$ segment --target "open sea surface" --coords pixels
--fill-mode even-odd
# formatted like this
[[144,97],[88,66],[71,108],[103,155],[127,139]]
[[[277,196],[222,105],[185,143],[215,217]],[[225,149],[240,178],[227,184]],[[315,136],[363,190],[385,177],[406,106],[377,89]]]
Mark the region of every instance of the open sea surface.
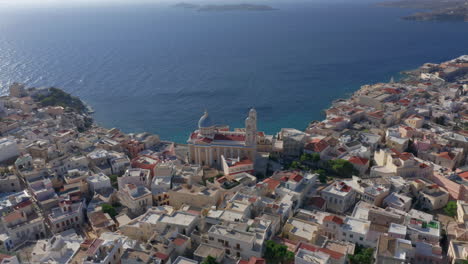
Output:
[[24,82],[31,86],[56,86],[78,96],[95,109],[94,117],[98,123],[106,127],[117,127],[126,132],[153,132],[165,139],[184,142],[206,108],[217,123],[241,127],[249,107],[257,108],[260,129],[273,134],[283,127],[305,128],[310,121],[323,118],[323,111],[335,99],[348,96],[364,84],[387,81],[401,71],[414,68],[426,62],[440,62],[468,53],[468,22],[418,22],[401,20],[400,16],[410,14],[413,10],[379,7],[375,1],[315,1],[293,1],[260,1],[279,10],[258,12],[237,11],[231,12],[198,12],[194,10],[173,8],[170,3],[139,3],[123,5],[53,6],[46,8],[20,7],[0,8],[0,85],[2,94],[6,94],[9,83]]

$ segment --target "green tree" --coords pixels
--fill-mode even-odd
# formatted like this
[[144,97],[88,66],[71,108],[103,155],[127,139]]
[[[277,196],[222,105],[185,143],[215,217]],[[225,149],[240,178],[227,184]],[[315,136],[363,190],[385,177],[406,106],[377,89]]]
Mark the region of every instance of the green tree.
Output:
[[373,260],[373,249],[371,248],[364,248],[360,246],[357,246],[356,250],[354,255],[350,255],[349,258],[351,264],[371,264]]
[[206,257],[201,264],[219,264],[214,257],[213,257],[209,255],[209,256]]
[[449,201],[445,207],[444,210],[445,213],[450,216],[453,217],[457,214],[457,203],[454,201]]
[[314,172],[318,174],[318,178],[321,183],[326,183],[327,181],[326,171],[323,169],[319,169]]
[[293,161],[290,166],[291,169],[299,169],[301,168],[301,164],[297,161]]
[[312,155],[311,153],[311,158],[310,160],[314,162],[319,162],[321,160],[320,155],[319,153],[313,153]]
[[445,124],[446,120],[444,116],[438,116],[440,117],[436,117],[434,121],[435,123],[440,125],[445,126]]
[[111,184],[114,188],[118,188],[118,183],[117,181],[118,175],[111,175],[109,176],[111,183]]
[[332,173],[333,173],[339,176],[346,177],[350,177],[354,174],[357,174],[356,170],[353,165],[349,161],[341,159],[337,159],[335,160],[331,160],[328,162],[328,166]]
[[104,213],[108,213],[113,219],[117,215],[117,211],[116,210],[112,205],[108,204],[102,204],[101,206],[103,214]]
[[269,239],[266,243],[266,248],[264,256],[267,261],[267,263],[278,264],[282,264],[287,263],[293,260],[294,258],[294,253],[288,250],[287,246],[279,244]]

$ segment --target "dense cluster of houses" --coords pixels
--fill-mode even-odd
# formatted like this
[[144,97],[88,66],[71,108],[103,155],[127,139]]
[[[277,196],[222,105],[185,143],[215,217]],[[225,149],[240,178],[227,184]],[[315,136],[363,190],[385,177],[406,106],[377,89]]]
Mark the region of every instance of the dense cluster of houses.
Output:
[[[467,164],[468,138],[468,56],[438,64],[425,64],[402,81],[362,86],[350,99],[335,101],[326,112],[326,120],[311,122],[305,131],[285,127],[274,136],[257,131],[257,112],[250,110],[243,128],[230,131],[229,127],[214,125],[206,111],[185,145],[160,140],[158,136],[149,133],[127,134],[117,129],[106,129],[87,122],[88,114],[70,110],[67,106],[46,106],[36,98],[47,96],[51,90],[31,88],[16,83],[10,86],[10,95],[0,98],[0,208],[0,256],[0,263],[200,263],[212,259],[217,263],[263,264],[268,262],[268,240],[280,245],[294,254],[284,263],[315,264],[344,264],[365,248],[372,249],[372,261],[376,263],[454,263],[468,258],[468,168]],[[333,172],[329,162],[339,160],[351,166],[348,175]],[[454,215],[447,215],[447,206],[455,203]]]

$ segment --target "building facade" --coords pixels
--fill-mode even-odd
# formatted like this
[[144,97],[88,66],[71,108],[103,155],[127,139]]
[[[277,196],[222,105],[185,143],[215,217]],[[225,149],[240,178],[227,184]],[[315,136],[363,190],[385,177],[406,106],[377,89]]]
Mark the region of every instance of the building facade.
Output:
[[188,156],[191,163],[203,166],[208,166],[222,168],[222,156],[227,159],[232,158],[247,158],[254,162],[257,150],[257,114],[255,109],[251,109],[245,121],[245,129],[237,129],[231,132],[227,127],[221,126],[217,126],[212,123],[211,119],[207,112],[201,117],[198,123],[198,129],[192,133],[187,141],[189,147]]

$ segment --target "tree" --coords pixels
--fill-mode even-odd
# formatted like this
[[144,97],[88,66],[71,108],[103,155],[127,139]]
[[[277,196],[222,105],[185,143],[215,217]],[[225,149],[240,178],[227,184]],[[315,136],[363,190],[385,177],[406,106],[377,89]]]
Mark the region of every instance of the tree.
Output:
[[303,162],[309,160],[309,156],[308,155],[310,154],[302,154],[300,158],[300,161]]
[[453,217],[457,214],[457,203],[454,201],[449,201],[445,207],[444,210],[445,213],[450,216]]
[[440,117],[436,117],[434,121],[435,123],[440,125],[445,126],[445,121],[446,121],[444,116],[438,116]]
[[301,164],[297,161],[293,161],[290,166],[291,169],[299,169],[301,168]]
[[116,210],[112,205],[108,204],[102,204],[101,206],[103,214],[104,213],[108,213],[113,219],[117,215],[117,211]]
[[373,260],[373,249],[371,248],[364,248],[360,246],[358,246],[357,245],[356,250],[354,255],[350,255],[349,258],[351,264],[371,264]]
[[346,177],[350,177],[354,174],[357,174],[355,169],[353,165],[349,161],[341,159],[337,159],[335,160],[331,160],[328,162],[328,166],[331,171],[335,174],[339,176]]
[[111,175],[109,176],[111,183],[112,187],[116,188],[118,187],[118,183],[117,181],[118,175]]
[[326,171],[322,169],[319,169],[314,172],[318,174],[318,178],[321,183],[326,183],[327,181]]
[[213,257],[209,255],[209,256],[206,257],[201,264],[219,264],[214,257]]
[[314,153],[312,154],[311,155],[311,161],[315,162],[315,163],[320,161],[321,160],[320,155],[319,153]]
[[294,258],[294,253],[290,251],[288,251],[287,246],[279,244],[269,239],[266,243],[266,248],[264,256],[267,261],[267,263],[277,264],[281,264],[286,263],[293,260]]

